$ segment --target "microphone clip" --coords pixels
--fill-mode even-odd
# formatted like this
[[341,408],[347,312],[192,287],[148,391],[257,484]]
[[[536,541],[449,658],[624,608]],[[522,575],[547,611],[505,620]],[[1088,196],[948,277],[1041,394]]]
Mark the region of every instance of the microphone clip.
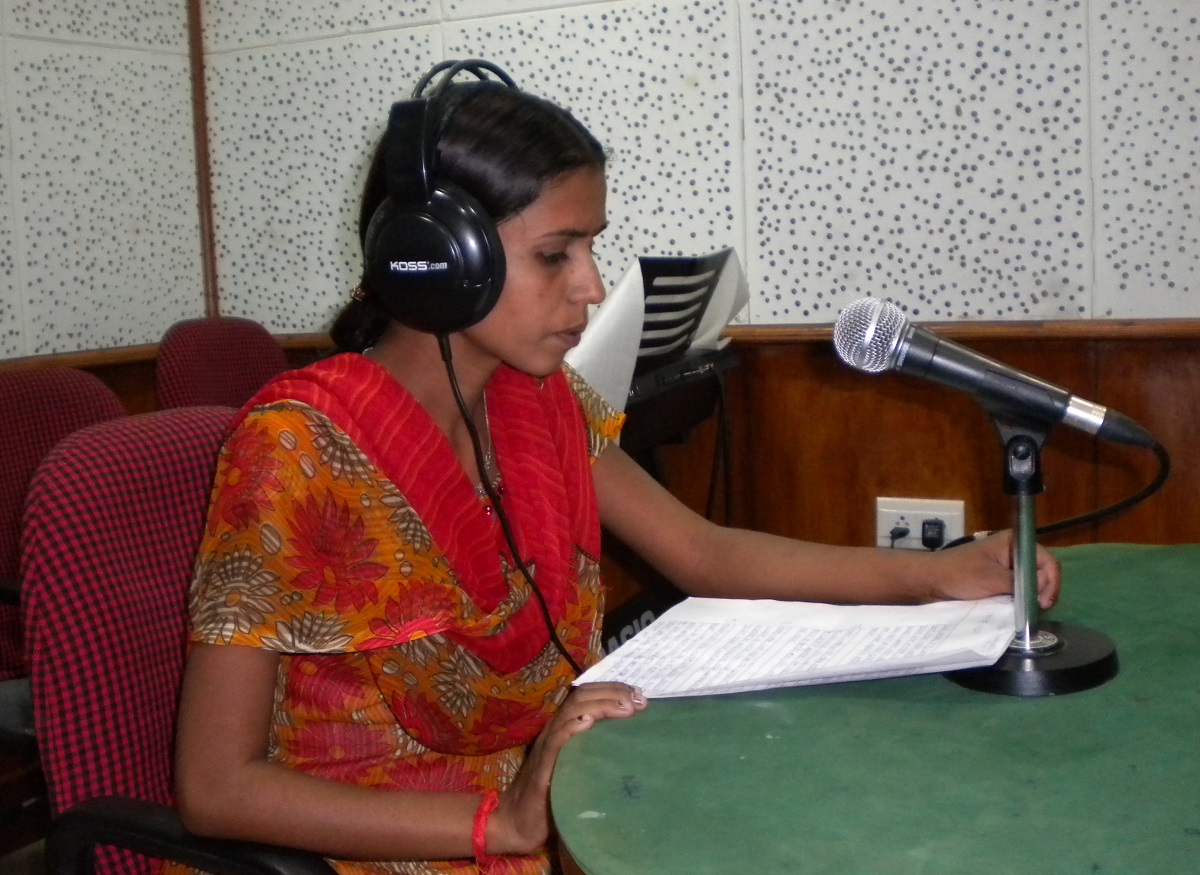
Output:
[[1016,496],[1033,496],[1045,491],[1041,464],[1040,451],[1044,440],[1018,431],[1005,442],[1004,490],[1006,494]]

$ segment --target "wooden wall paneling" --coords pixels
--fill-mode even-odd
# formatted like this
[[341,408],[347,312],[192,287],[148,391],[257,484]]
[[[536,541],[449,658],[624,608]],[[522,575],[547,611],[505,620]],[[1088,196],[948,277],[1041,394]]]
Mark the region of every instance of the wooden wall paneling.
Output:
[[[714,473],[713,458],[718,449],[718,419],[714,416],[695,428],[680,442],[659,445],[655,452],[661,481],[677,497],[695,512],[703,515],[707,513]],[[610,611],[625,604],[636,597],[659,591],[673,591],[674,587],[615,537],[605,531],[601,561],[601,573],[605,586],[607,607]],[[725,523],[724,506],[723,471],[716,471],[717,487],[714,495],[714,519]],[[740,414],[732,409],[735,400],[731,398],[726,423],[731,437]],[[734,469],[734,480],[741,480],[739,472]],[[736,510],[731,520],[737,521]]]
[[[844,366],[833,352],[827,328],[798,332],[746,330],[734,335],[740,365],[728,375],[729,435],[735,469],[731,523],[828,543],[862,545],[874,542],[874,497],[881,495],[964,499],[969,531],[1010,525],[1013,505],[1002,489],[1003,452],[989,418],[969,395],[901,374],[866,375]],[[1046,544],[1065,544],[1096,540],[1159,543],[1200,542],[1200,516],[1191,507],[1200,488],[1200,464],[1189,453],[1200,416],[1200,324],[1092,326],[1012,326],[966,334],[960,341],[987,355],[1129,415],[1151,430],[1170,452],[1173,470],[1165,488],[1140,506],[1105,523],[1043,538]],[[1036,501],[1038,523],[1045,524],[1094,510],[1131,495],[1151,480],[1157,463],[1149,451],[1109,444],[1064,426],[1050,433],[1042,459],[1047,491]],[[132,414],[155,409],[153,346],[6,361],[0,368],[61,364],[93,371],[116,391]],[[668,487],[697,512],[705,512],[716,433],[715,421],[709,420],[680,444],[661,448],[659,459]],[[331,352],[325,335],[281,336],[292,366],[302,366]],[[718,520],[723,516],[723,497],[718,493]]]
[[[961,498],[966,502],[968,530],[1010,526],[1014,502],[1003,491],[1003,450],[990,418],[969,395],[901,374],[866,375],[843,366],[825,340],[808,338],[777,343],[751,342],[742,349],[743,365],[735,377],[746,396],[745,411],[735,419],[740,462],[739,491],[750,498],[745,523],[790,536],[846,544],[867,544],[873,541],[874,498],[878,495]],[[1198,393],[1188,390],[1200,375],[1200,340],[1167,340],[1136,334],[1128,339],[1042,336],[1032,333],[1025,337],[978,339],[968,345],[989,356],[1130,415],[1146,426],[1168,447],[1184,444],[1197,419]],[[1051,523],[1098,509],[1137,491],[1152,478],[1156,462],[1149,451],[1110,444],[1061,425],[1050,432],[1043,450],[1044,492],[1035,503],[1038,524]],[[1200,541],[1200,523],[1187,509],[1200,473],[1183,451],[1172,452],[1175,470],[1166,488],[1139,507],[1099,525],[1086,525],[1042,538],[1048,544],[1080,543],[1099,539],[1150,542]]]
[[141,361],[94,365],[87,368],[109,386],[121,398],[130,414],[146,413],[158,409],[155,380],[155,360]]
[[[1097,528],[1098,540],[1150,543],[1183,543],[1200,541],[1200,515],[1196,509],[1196,497],[1200,492],[1200,462],[1192,451],[1200,423],[1200,340],[1132,339],[1120,342],[1107,342],[1097,346],[1097,400],[1130,416],[1149,429],[1171,456],[1171,473],[1162,490],[1132,510]],[[1099,493],[1106,504],[1122,499],[1147,484],[1158,470],[1153,453],[1128,449],[1105,443],[1100,448]]]
[[58,366],[78,368],[92,373],[108,385],[121,399],[130,413],[139,413],[154,409],[156,405],[154,386],[154,367],[157,351],[157,346],[140,346],[120,349],[67,354],[27,357],[0,362],[0,368],[17,369]]
[[[1068,426],[1058,425],[1047,434],[1042,453],[1044,491],[1034,503],[1038,526],[1059,522],[1081,515],[1100,507],[1096,470],[1098,449],[1096,438]],[[1003,363],[1052,383],[1088,400],[1096,399],[1094,365],[1090,344],[1072,340],[1044,338],[984,340],[970,344],[972,348]],[[969,402],[976,412],[975,428],[986,428],[990,445],[979,447],[982,463],[990,467],[986,491],[977,497],[984,513],[975,520],[977,529],[993,529],[1013,525],[1014,500],[1004,492],[1004,448],[990,418],[973,399]],[[1044,543],[1061,545],[1094,541],[1095,537],[1092,525],[1082,525],[1042,538]]]
[[874,498],[885,495],[965,500],[968,530],[1008,526],[1011,516],[1011,501],[1002,491],[1003,449],[987,415],[965,394],[898,374],[866,375],[844,366],[828,346],[808,345],[754,348],[745,375],[752,413],[745,427],[748,490],[753,494],[752,526],[784,535],[847,545],[874,544]]
[[[118,349],[21,358],[0,362],[0,368],[21,368],[45,366],[74,367],[91,372],[111,387],[123,401],[131,415],[157,410],[155,375],[157,356],[157,344]],[[298,368],[325,357],[333,351],[328,336],[323,334],[281,336],[278,338],[285,351],[290,365]]]

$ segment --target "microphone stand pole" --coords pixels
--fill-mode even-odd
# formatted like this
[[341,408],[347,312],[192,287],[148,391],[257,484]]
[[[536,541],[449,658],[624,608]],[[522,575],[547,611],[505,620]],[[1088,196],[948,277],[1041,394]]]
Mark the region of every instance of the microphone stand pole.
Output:
[[1050,621],[1041,623],[1038,599],[1037,550],[1034,498],[1043,491],[1040,452],[1046,432],[1015,426],[993,418],[1005,446],[1004,491],[1014,497],[1014,521],[1012,535],[1012,556],[1015,627],[1013,641],[995,665],[946,673],[946,677],[963,686],[980,691],[1019,696],[1046,696],[1082,691],[1104,683],[1116,675],[1119,667],[1114,643],[1105,634],[1089,628]]
[[1016,623],[1014,640],[1012,647],[1022,652],[1034,652],[1055,646],[1054,636],[1039,629],[1040,606],[1038,602],[1037,551],[1034,498],[1044,490],[1041,477],[1040,448],[1032,436],[1021,434],[1010,439],[1007,446],[1005,480],[1007,493],[1014,496],[1015,515],[1012,546],[1013,589]]

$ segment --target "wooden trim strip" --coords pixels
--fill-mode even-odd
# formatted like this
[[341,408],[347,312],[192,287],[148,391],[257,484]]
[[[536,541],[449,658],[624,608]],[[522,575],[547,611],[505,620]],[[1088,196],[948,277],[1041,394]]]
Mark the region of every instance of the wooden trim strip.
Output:
[[[158,344],[145,345],[68,353],[31,356],[0,361],[0,370],[42,366],[62,366],[89,369],[118,365],[136,364],[156,361],[158,354]],[[296,334],[276,335],[276,339],[285,351],[330,350],[332,343],[327,333]]]
[[0,370],[13,370],[26,367],[55,366],[73,367],[85,370],[104,366],[131,364],[154,361],[157,356],[158,344],[68,353],[31,356],[0,361]]
[[333,351],[333,342],[327,333],[317,333],[276,335],[276,339],[285,350],[298,351],[318,350],[325,351]]
[[[944,337],[962,340],[1027,339],[1035,338],[1102,341],[1107,340],[1200,340],[1200,319],[1163,319],[1158,320],[1115,320],[1008,322],[965,322],[919,323]],[[753,345],[828,342],[832,336],[832,325],[812,325],[767,327],[732,326],[724,333],[737,345]]]
[[[1200,340],[1200,319],[1178,319],[1174,320],[1110,320],[1074,322],[927,323],[940,335],[958,340],[986,340],[1044,338],[1048,340]],[[157,344],[11,359],[0,362],[0,369],[51,364],[84,368],[151,361],[157,358]],[[828,343],[832,336],[832,326],[827,324],[771,327],[730,326],[724,333],[734,344],[747,346]],[[284,350],[329,350],[332,342],[325,332],[275,335]]]
[[220,315],[220,304],[216,265],[216,251],[212,196],[212,179],[208,129],[201,0],[188,0],[189,50],[193,96],[194,129],[202,273],[206,316]]

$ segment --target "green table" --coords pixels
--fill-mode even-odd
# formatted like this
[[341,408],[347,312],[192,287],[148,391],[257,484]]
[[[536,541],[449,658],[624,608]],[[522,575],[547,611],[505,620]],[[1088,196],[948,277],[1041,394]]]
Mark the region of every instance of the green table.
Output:
[[1065,590],[1053,618],[1102,630],[1117,642],[1119,675],[1096,689],[1056,697],[1022,698],[974,692],[935,675],[712,697],[658,700],[632,719],[607,721],[572,739],[560,756],[552,786],[553,813],[565,847],[587,875],[742,873],[853,873],[857,875],[1173,873],[1200,872],[1200,546],[1091,545],[1061,549]]

